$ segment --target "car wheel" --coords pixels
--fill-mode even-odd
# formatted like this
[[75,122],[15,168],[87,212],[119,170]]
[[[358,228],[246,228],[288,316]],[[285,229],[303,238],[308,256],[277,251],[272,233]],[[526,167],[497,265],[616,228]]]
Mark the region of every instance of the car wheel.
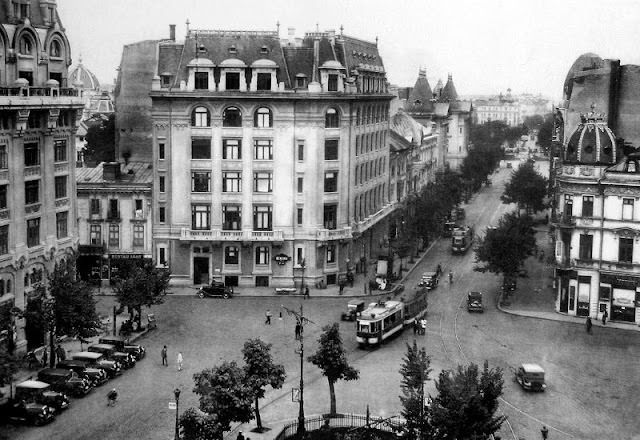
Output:
[[198,297],[200,298],[204,298],[204,293],[201,291],[198,292]]
[[229,298],[229,294],[227,293],[223,293],[222,297],[225,299],[228,299]]

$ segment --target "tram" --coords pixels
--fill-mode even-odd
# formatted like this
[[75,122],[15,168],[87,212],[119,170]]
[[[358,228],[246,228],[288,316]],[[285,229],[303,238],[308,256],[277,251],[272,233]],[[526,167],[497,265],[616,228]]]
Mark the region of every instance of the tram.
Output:
[[426,315],[427,305],[427,300],[426,295],[420,295],[407,302],[401,301],[387,301],[381,300],[375,303],[371,303],[365,310],[361,312],[357,320],[356,340],[361,347],[366,346],[376,346],[383,343],[383,341],[403,331],[404,327],[412,324],[416,319],[420,319]]

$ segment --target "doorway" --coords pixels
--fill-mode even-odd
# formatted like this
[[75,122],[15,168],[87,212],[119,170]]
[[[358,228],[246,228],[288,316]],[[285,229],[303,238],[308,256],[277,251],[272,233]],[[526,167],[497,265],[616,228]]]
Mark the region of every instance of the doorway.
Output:
[[209,284],[209,257],[193,257],[193,274],[194,278],[193,280],[194,284]]

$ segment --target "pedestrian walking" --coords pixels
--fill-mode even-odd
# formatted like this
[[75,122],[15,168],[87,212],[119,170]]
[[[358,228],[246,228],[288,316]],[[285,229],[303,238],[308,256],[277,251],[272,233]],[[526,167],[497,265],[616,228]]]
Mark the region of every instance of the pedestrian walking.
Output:
[[419,329],[419,323],[417,319],[414,319],[413,324],[413,331],[414,335],[417,334],[417,333]]
[[305,286],[304,292],[304,296],[305,300],[306,298],[310,298],[309,289],[309,287],[307,286]]
[[118,395],[118,394],[115,388],[114,388],[107,394],[108,402],[108,406],[114,406],[116,402]]
[[46,348],[43,351],[42,358],[41,363],[42,361],[42,365],[46,368],[47,367],[48,357],[48,352]]
[[238,436],[237,434],[236,440],[245,440],[245,436],[244,438],[242,431],[239,431]]
[[182,370],[183,362],[183,356],[181,352],[179,352],[177,356],[177,363],[178,371],[180,371]]
[[347,273],[347,280],[349,283],[350,288],[353,288],[354,278],[353,272],[350,269]]
[[449,279],[449,283],[452,284],[453,282],[453,272],[450,270],[448,275]]
[[339,282],[339,294],[342,295],[345,287],[345,281],[344,279],[340,279]]
[[541,435],[543,440],[547,440],[548,438],[548,432],[549,432],[547,427],[546,426],[543,426],[542,430],[541,428]]
[[606,321],[608,317],[608,311],[605,309],[602,316],[602,324],[605,325],[606,325]]
[[298,340],[300,339],[301,332],[301,328],[300,323],[296,323],[295,328],[295,339]]
[[424,335],[426,334],[427,319],[423,318],[420,321],[420,326],[421,334]]
[[161,351],[162,365],[167,366],[168,366],[167,355],[167,347],[168,346],[164,345]]
[[60,344],[59,343],[56,349],[56,354],[58,362],[66,360],[66,353],[64,349],[62,348]]
[[272,314],[270,310],[271,309],[267,309],[265,313],[265,325],[271,325],[271,320]]
[[587,317],[586,320],[586,330],[588,334],[591,334],[592,332],[592,322],[590,317]]

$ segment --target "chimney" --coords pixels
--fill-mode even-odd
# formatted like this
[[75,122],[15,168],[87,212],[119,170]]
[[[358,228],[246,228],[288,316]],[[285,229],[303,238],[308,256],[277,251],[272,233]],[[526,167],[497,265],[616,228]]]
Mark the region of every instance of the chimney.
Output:
[[116,162],[105,162],[103,165],[103,180],[108,181],[117,181],[120,177],[120,163]]
[[169,26],[170,30],[170,34],[169,38],[171,41],[175,41],[175,33],[176,25],[174,24],[170,24]]

